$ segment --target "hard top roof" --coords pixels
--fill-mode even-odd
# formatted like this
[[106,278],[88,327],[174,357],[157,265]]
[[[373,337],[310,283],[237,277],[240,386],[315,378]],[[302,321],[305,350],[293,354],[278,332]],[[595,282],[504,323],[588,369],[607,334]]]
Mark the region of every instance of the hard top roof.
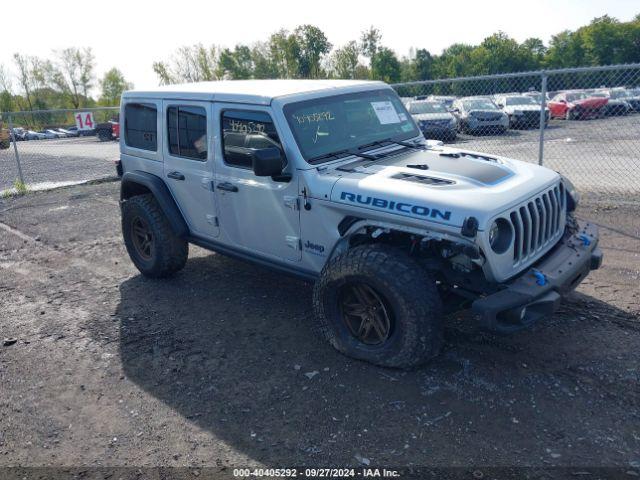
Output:
[[268,105],[275,98],[279,97],[332,90],[342,90],[346,93],[353,91],[360,91],[372,89],[389,88],[384,82],[355,80],[229,80],[225,81],[212,81],[160,86],[151,89],[126,91],[123,95],[123,99],[138,98],[158,98],[167,99],[223,101],[261,104]]

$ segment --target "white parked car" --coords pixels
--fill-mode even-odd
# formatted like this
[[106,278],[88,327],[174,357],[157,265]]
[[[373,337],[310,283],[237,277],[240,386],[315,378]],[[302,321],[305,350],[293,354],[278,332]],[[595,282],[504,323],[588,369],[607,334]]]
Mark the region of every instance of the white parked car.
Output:
[[[508,116],[510,128],[521,128],[525,129],[532,128],[537,128],[540,126],[541,106],[533,97],[522,95],[506,95],[502,96],[496,96],[495,101],[496,105]],[[544,125],[547,125],[549,118],[549,109],[545,107],[544,120]]]
[[[147,277],[167,277],[186,266],[189,243],[313,282],[313,312],[320,331],[339,352],[387,367],[411,367],[437,355],[443,343],[443,314],[472,304],[483,326],[505,333],[524,328],[558,308],[561,295],[575,288],[602,261],[596,226],[572,217],[579,198],[570,181],[551,169],[503,157],[442,146],[441,142],[427,141],[393,89],[382,82],[323,80],[255,80],[191,83],[123,93],[121,104],[121,214],[124,242],[133,264]],[[497,109],[482,108],[478,111],[505,115]]]

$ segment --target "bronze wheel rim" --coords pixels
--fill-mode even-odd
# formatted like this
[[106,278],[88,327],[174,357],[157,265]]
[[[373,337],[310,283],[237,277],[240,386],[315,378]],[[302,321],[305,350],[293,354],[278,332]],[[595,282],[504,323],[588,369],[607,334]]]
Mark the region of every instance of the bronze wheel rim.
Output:
[[134,218],[131,223],[131,230],[133,246],[138,254],[145,260],[151,260],[152,255],[154,240],[153,234],[146,220],[138,216]]
[[372,346],[380,345],[387,341],[392,331],[392,320],[388,308],[380,295],[370,285],[360,282],[354,282],[346,285],[341,288],[338,301],[341,315],[344,322],[352,336],[365,345]]

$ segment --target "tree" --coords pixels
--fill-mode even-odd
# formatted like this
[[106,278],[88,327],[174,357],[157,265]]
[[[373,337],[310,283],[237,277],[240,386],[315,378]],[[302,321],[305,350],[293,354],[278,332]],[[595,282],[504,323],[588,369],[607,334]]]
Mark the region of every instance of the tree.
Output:
[[331,62],[331,67],[333,72],[337,78],[346,79],[352,79],[357,78],[357,75],[359,63],[359,57],[360,49],[356,41],[350,41],[342,47],[335,50],[332,55]]
[[259,79],[269,79],[278,78],[278,72],[270,55],[268,42],[259,42],[252,47],[251,54],[252,60],[254,67],[253,77]]
[[252,78],[255,68],[253,61],[252,49],[245,45],[236,45],[233,51],[227,48],[221,50],[218,62],[218,77],[222,78],[239,79],[247,79]]
[[127,82],[120,70],[114,67],[105,73],[103,77],[100,81],[101,92],[99,102],[101,105],[108,106],[115,106],[119,105],[121,95],[125,91],[133,88],[133,83]]
[[154,62],[152,68],[158,77],[161,84],[187,83],[203,81],[218,80],[216,73],[218,65],[218,58],[217,49],[213,46],[206,48],[201,44],[180,47],[167,62]]
[[17,78],[23,93],[29,110],[33,110],[33,102],[32,95],[33,83],[32,68],[31,66],[33,62],[32,57],[27,56],[16,53],[14,55],[14,59],[18,72]]
[[268,43],[269,49],[269,57],[273,68],[278,78],[298,78],[300,58],[300,47],[297,37],[286,30],[282,29],[270,36]]
[[58,59],[57,65],[49,64],[44,64],[43,72],[49,80],[65,93],[69,95],[74,108],[79,108],[83,102],[86,103],[95,78],[94,70],[95,66],[95,60],[91,48],[86,48],[82,49],[75,47],[70,47],[56,52]]
[[381,42],[382,36],[378,29],[377,29],[372,26],[367,30],[362,32],[361,35],[361,50],[364,56],[370,59],[372,59],[376,54]]
[[298,75],[302,78],[320,78],[322,70],[320,64],[322,57],[330,52],[332,46],[323,32],[318,28],[312,25],[303,25],[298,27],[294,31],[294,37],[298,47]]
[[400,63],[397,57],[393,51],[386,47],[379,47],[371,60],[371,74],[373,79],[381,80],[388,83],[398,82],[400,79]]

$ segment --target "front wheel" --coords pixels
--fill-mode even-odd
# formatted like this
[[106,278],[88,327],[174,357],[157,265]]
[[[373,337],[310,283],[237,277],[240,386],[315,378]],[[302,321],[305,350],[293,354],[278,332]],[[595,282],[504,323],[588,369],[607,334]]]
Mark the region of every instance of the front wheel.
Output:
[[437,355],[443,343],[442,304],[435,283],[421,267],[403,251],[384,245],[363,245],[352,249],[331,260],[325,267],[314,288],[313,299],[314,314],[321,333],[339,351],[345,355],[385,367],[408,368],[424,363]]

